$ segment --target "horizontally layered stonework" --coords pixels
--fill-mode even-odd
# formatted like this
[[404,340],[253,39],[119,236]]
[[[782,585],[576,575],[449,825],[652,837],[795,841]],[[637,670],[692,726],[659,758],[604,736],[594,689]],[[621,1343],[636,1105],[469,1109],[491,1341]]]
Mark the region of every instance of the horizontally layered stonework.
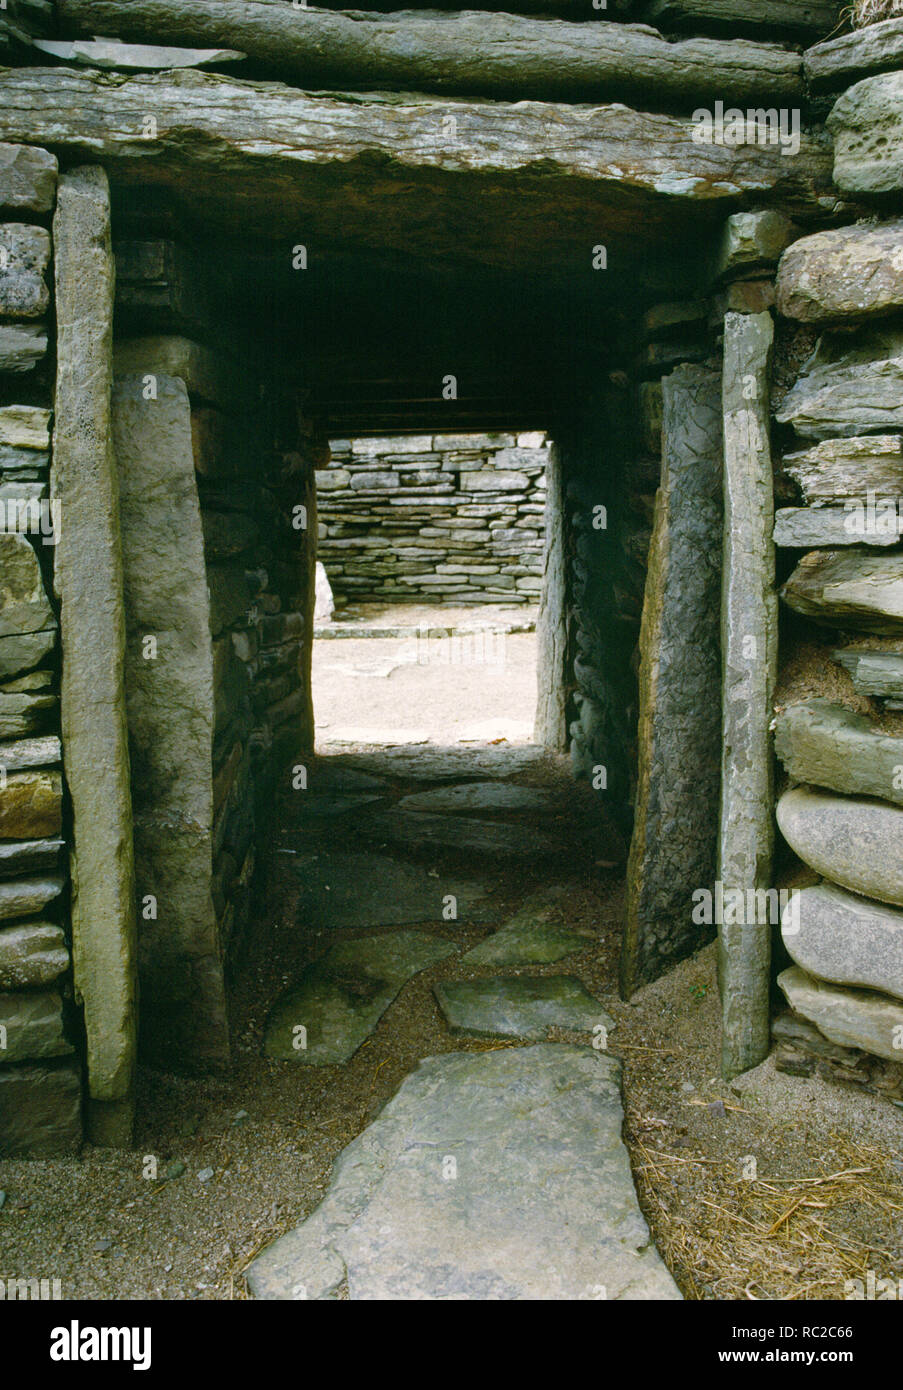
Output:
[[903,187],[897,130],[903,111],[903,18],[892,18],[818,45],[806,58],[810,80],[837,99],[827,121],[835,141],[835,179],[844,195],[874,202],[876,219],[798,239],[783,257],[778,282],[778,311],[818,331],[817,344],[779,408],[776,419],[789,430],[783,466],[790,505],[777,513],[776,541],[790,550],[781,596],[832,682],[777,708],[776,750],[790,782],[777,805],[778,824],[788,845],[822,881],[804,889],[794,907],[784,912],[783,941],[794,964],[778,978],[792,1012],[780,1021],[780,1064],[792,1070],[818,1069],[903,1097],[903,864],[899,848],[903,838],[903,551],[903,412],[903,265],[900,215]]
[[330,466],[317,471],[319,531],[318,551],[337,601],[370,601],[520,604],[536,602],[541,587],[543,532],[548,447],[541,434],[503,435],[461,435],[332,440]]
[[[81,1069],[77,1060],[79,1007],[84,997],[74,992],[71,966],[72,934],[68,896],[60,731],[59,622],[51,596],[59,559],[59,511],[55,528],[49,503],[54,363],[48,351],[53,252],[52,218],[57,197],[57,161],[43,149],[0,145],[0,335],[5,343],[0,381],[0,495],[4,519],[0,533],[0,1155],[54,1155],[75,1149],[81,1140]],[[93,1056],[113,1057],[120,1039],[115,1026],[104,1040],[105,1021],[91,1012]],[[89,1094],[108,1102],[126,1077],[114,1063]],[[64,429],[57,432],[56,478],[73,441]],[[72,312],[68,284],[58,296],[61,316]],[[68,352],[70,322],[61,324],[61,354]],[[68,228],[62,229],[62,261],[68,256]],[[92,265],[83,265],[84,280],[90,280]],[[88,1002],[97,1002],[88,980]],[[70,198],[71,179],[62,197]]]

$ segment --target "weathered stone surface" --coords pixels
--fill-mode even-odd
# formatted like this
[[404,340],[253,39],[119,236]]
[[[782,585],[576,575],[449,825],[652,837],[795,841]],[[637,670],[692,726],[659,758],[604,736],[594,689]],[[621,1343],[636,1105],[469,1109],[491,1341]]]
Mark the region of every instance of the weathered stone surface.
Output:
[[46,408],[18,405],[13,405],[0,408],[0,444],[25,449],[46,451],[49,447],[50,441],[49,428],[51,412]]
[[844,649],[832,651],[832,657],[850,673],[856,690],[865,695],[887,697],[903,700],[903,656],[893,652]]
[[49,922],[34,921],[22,923],[0,929],[0,991],[40,988],[49,985],[69,968],[70,959],[61,927]]
[[37,665],[53,652],[57,639],[57,629],[53,627],[42,631],[4,636],[0,636],[0,679],[10,678]]
[[886,432],[903,428],[903,336],[897,332],[874,330],[852,340],[843,335],[826,335],[776,413],[779,422],[791,424],[798,434],[806,438],[819,439],[834,435],[850,437],[869,432]]
[[41,839],[39,840],[21,840],[0,842],[0,878],[17,877],[21,875],[33,875],[59,870],[63,865],[66,842],[61,839]]
[[26,145],[0,144],[0,212],[7,214],[24,212],[42,214],[49,212],[53,207],[56,192],[58,165],[57,158],[46,150]]
[[465,954],[461,962],[467,965],[510,965],[551,963],[586,947],[588,943],[588,934],[573,930],[567,924],[567,889],[554,888],[532,895],[513,916],[506,921],[499,930]]
[[801,890],[795,900],[785,911],[782,926],[783,941],[793,960],[810,975],[830,983],[872,989],[903,999],[903,912],[850,894],[828,882]]
[[856,893],[896,905],[903,905],[903,809],[885,801],[848,797],[806,787],[798,787],[785,792],[778,803],[777,812],[778,825],[788,844],[805,863],[831,881]]
[[548,794],[541,789],[489,782],[472,782],[454,786],[448,786],[405,796],[396,804],[405,811],[463,812],[473,813],[507,811],[521,812],[540,809],[548,804]]
[[540,1040],[546,1037],[550,1028],[591,1033],[598,1024],[607,1029],[614,1027],[612,1020],[578,980],[564,976],[516,977],[470,981],[440,982],[433,987],[440,1008],[453,1034],[479,1037],[496,1036]]
[[567,534],[562,463],[557,449],[554,445],[549,452],[546,474],[547,490],[543,523],[542,583],[536,627],[537,637],[537,697],[533,736],[535,744],[550,751],[565,752],[568,745],[567,715],[569,695],[568,686],[569,613],[566,601],[567,585]]
[[166,334],[119,340],[115,343],[114,368],[116,376],[142,376],[149,374],[182,379],[194,403],[210,402],[226,410],[233,409],[244,399],[246,393],[240,389],[238,377],[228,370],[224,355],[183,336]]
[[893,221],[831,229],[797,240],[782,256],[777,279],[777,308],[784,316],[810,323],[823,324],[858,321],[870,316],[888,315],[903,309],[903,219]]
[[713,882],[716,860],[718,791],[720,782],[721,713],[712,695],[720,680],[719,618],[721,598],[722,486],[722,423],[720,375],[701,368],[685,365],[664,380],[663,451],[661,487],[657,495],[640,637],[638,791],[627,875],[627,907],[620,968],[621,991],[627,996],[700,943],[700,932],[692,923],[692,892]]
[[[377,1023],[408,979],[455,953],[457,947],[446,939],[409,931],[337,943],[319,960],[305,970],[299,982],[277,1001],[265,1024],[264,1052],[267,1057],[320,1066],[346,1062],[376,1028]],[[300,1038],[307,1045],[297,1047]],[[299,1035],[299,1026],[307,1032]]]
[[45,279],[50,257],[50,234],[43,228],[17,223],[0,223],[0,313],[13,318],[37,318],[46,312],[49,302],[49,289]]
[[[407,255],[452,253],[460,259],[534,267],[545,252],[555,264],[585,265],[588,240],[608,204],[612,210],[609,240],[635,256],[644,238],[660,235],[662,215],[670,208],[707,208],[749,195],[791,213],[830,208],[837,197],[829,187],[830,154],[817,140],[804,135],[799,154],[789,159],[777,144],[738,147],[693,142],[691,120],[625,110],[620,104],[594,107],[532,103],[481,103],[363,94],[353,102],[267,83],[242,82],[190,69],[165,74],[116,77],[74,69],[16,68],[5,74],[0,129],[3,138],[47,139],[69,154],[89,148],[96,159],[119,166],[123,175],[146,181],[150,156],[157,177],[202,201],[209,224],[236,226],[277,240],[303,225],[321,239],[380,246]],[[365,199],[360,198],[359,159],[379,160],[384,170]],[[499,186],[504,183],[506,216],[500,227],[494,198],[475,198],[476,188]],[[134,144],[145,116],[154,113],[158,139]],[[445,131],[452,115],[460,135],[452,149]],[[557,217],[550,220],[543,190],[555,197]],[[460,181],[434,178],[438,170],[468,175]],[[448,228],[437,243],[436,226]]]
[[740,28],[763,28],[770,33],[777,30],[796,35],[820,35],[829,33],[835,28],[841,9],[842,0],[748,0],[748,4],[742,0],[641,0],[641,17],[679,27],[709,24],[718,26],[733,34]]
[[903,534],[903,514],[898,513],[896,500],[889,500],[887,507],[875,506],[870,514],[865,503],[853,498],[845,507],[782,508],[775,513],[774,542],[776,546],[804,549],[814,547],[824,548],[850,545],[889,546],[897,544]]
[[893,1042],[903,1035],[903,1005],[897,1000],[868,990],[846,989],[817,980],[795,965],[778,975],[778,983],[792,1008],[817,1026],[828,1039],[842,1046],[860,1048],[895,1062],[900,1063],[900,1050]]
[[59,771],[20,771],[8,773],[4,787],[0,788],[0,838],[23,840],[59,835],[62,822],[62,780]]
[[903,739],[881,733],[868,719],[826,699],[814,699],[802,704],[794,704],[778,715],[776,723],[775,750],[789,775],[797,782],[810,783],[849,794],[878,797],[903,805]]
[[394,808],[360,818],[359,832],[365,838],[400,842],[408,844],[430,844],[453,850],[470,850],[479,853],[509,857],[560,854],[573,845],[560,834],[547,831],[534,824],[509,824],[452,814],[433,814],[423,811],[401,810]]
[[209,622],[211,635],[215,637],[225,629],[246,618],[251,604],[251,596],[243,570],[231,566],[211,565],[207,571]]
[[34,1157],[53,1157],[76,1152],[82,1141],[81,1108],[82,1090],[79,1067],[74,1062],[61,1066],[28,1066],[9,1068],[0,1067],[0,1155],[11,1158]]
[[61,711],[65,771],[73,812],[73,948],[75,984],[84,1005],[92,1132],[105,1107],[115,1106],[122,1123],[112,1142],[128,1144],[135,1049],[135,905],[128,753],[123,682],[123,598],[119,535],[118,493],[111,441],[110,408],[114,266],[110,247],[109,192],[105,175],[95,167],[68,171],[61,181],[53,234],[58,335],[52,494],[66,499],[66,520],[55,550],[55,587],[60,600],[63,657]]
[[685,104],[702,97],[764,100],[765,93],[793,102],[802,96],[801,63],[796,55],[777,47],[695,38],[671,44],[646,27],[610,23],[600,16],[592,26],[507,14],[475,13],[380,15],[288,7],[259,0],[232,0],[212,6],[205,0],[131,0],[126,10],[93,0],[64,0],[63,14],[85,32],[110,32],[151,43],[225,43],[266,64],[268,72],[310,88],[329,89],[449,91],[496,97],[558,99],[640,100],[646,109],[665,98]]
[[[16,740],[9,742],[0,742],[0,767],[10,771],[39,767],[49,767],[60,763],[62,759],[62,748],[59,736],[50,734],[35,738]],[[37,672],[33,675],[45,675]]]
[[857,195],[879,195],[899,191],[903,186],[903,147],[899,136],[903,117],[903,72],[895,71],[864,79],[846,90],[835,104],[827,120],[828,128],[834,139],[834,180],[843,193]]
[[31,694],[27,692],[0,692],[0,738],[13,739],[27,735],[46,727],[51,714],[56,712],[59,702],[57,696],[50,694]]
[[423,870],[384,855],[332,853],[326,855],[297,857],[294,866],[302,882],[298,902],[298,920],[306,927],[356,927],[393,926],[416,922],[442,922],[445,895],[452,894],[457,902],[458,921],[480,917],[479,903],[486,895],[486,888],[477,882],[436,877]]
[[65,886],[65,880],[59,875],[47,875],[40,877],[15,879],[0,882],[0,921],[7,921],[20,917],[27,917],[42,911],[57,899]]
[[22,324],[0,323],[0,371],[16,374],[31,371],[46,354],[48,342],[46,329],[42,326],[26,323]]
[[[770,888],[773,841],[773,777],[770,730],[777,665],[778,607],[774,591],[773,504],[769,393],[773,321],[767,313],[760,316],[728,315],[725,321],[724,394],[725,507],[722,606],[722,767],[718,878],[726,891]],[[770,931],[768,924],[724,923],[719,929],[719,979],[722,1003],[722,1068],[728,1078],[763,1061],[769,1049]]]
[[868,74],[903,68],[903,18],[892,18],[855,29],[850,33],[828,39],[809,48],[804,55],[804,67],[807,80],[813,89],[820,90],[849,86]]
[[[213,661],[200,509],[193,459],[189,395],[183,380],[157,373],[157,399],[146,401],[141,377],[116,377],[113,390],[112,423],[119,476],[127,634],[125,669],[135,829],[135,869],[139,895],[154,894],[158,913],[155,927],[142,933],[139,961],[141,988],[141,1046],[144,1056],[160,1065],[196,1073],[228,1059],[228,1028],[216,918],[211,897],[213,816],[212,749],[214,714]],[[145,660],[141,639],[150,632],[157,637],[157,658]]]
[[[255,1298],[328,1298],[347,1276],[351,1299],[551,1300],[593,1298],[662,1300],[681,1297],[655,1250],[635,1197],[627,1152],[621,1140],[620,1067],[615,1060],[586,1047],[544,1044],[475,1054],[455,1053],[423,1061],[376,1120],[339,1157],[326,1198],[307,1220],[260,1255],[247,1274]],[[443,1179],[443,1161],[456,1159],[455,1180]]]
[[804,556],[780,592],[780,597],[792,608],[816,622],[836,627],[892,636],[903,633],[903,554],[896,551],[884,554],[860,549],[850,549],[842,551],[814,551]]
[[751,269],[775,266],[794,235],[795,229],[787,216],[778,211],[737,212],[728,217],[713,269],[716,277],[723,278],[747,275]]
[[805,501],[811,505],[820,506],[850,498],[865,499],[870,491],[877,498],[898,498],[903,495],[903,438],[899,435],[878,435],[825,440],[809,449],[783,456],[782,467],[800,486]]
[[169,70],[185,67],[215,66],[244,59],[246,55],[229,48],[209,49],[193,49],[182,47],[163,47],[150,44],[127,44],[108,40],[63,42],[37,39],[32,45],[39,51],[66,62],[101,69]]
[[52,990],[38,993],[18,994],[0,994],[0,1067],[24,1061],[42,1060],[71,1053],[73,1048],[64,1035],[61,996]]
[[0,637],[11,635],[28,634],[55,628],[56,620],[45,590],[35,550],[28,539],[21,533],[2,531],[0,535]]

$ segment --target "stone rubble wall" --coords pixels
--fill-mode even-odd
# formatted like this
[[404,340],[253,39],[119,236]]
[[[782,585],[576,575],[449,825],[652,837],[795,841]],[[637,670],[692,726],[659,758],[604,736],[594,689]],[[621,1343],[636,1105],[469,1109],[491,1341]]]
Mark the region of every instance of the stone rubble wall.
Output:
[[316,473],[320,529],[319,552],[338,605],[352,601],[535,604],[541,587],[544,510],[549,446],[541,433],[522,434],[409,436],[330,441],[331,462]]
[[776,714],[776,750],[785,778],[776,813],[779,827],[795,859],[784,880],[802,887],[795,915],[785,910],[782,935],[785,966],[778,979],[791,1010],[777,1024],[778,1065],[796,1073],[816,1070],[897,1097],[903,1095],[903,623],[903,176],[899,156],[903,106],[903,17],[887,19],[817,45],[804,55],[809,83],[826,94],[830,107],[827,123],[835,142],[835,183],[864,213],[857,222],[796,239],[782,256],[777,283],[778,326],[785,345],[776,406],[776,437],[782,443],[775,535],[781,566],[784,645]]
[[32,524],[18,503],[46,503],[49,498],[54,362],[50,287],[53,279],[51,222],[57,191],[57,160],[44,149],[0,144],[0,580],[0,1154],[11,1156],[57,1154],[75,1150],[82,1132],[78,1010],[73,992],[67,861],[69,830],[64,804],[59,711],[60,667],[58,617],[52,597],[55,548],[35,512]]

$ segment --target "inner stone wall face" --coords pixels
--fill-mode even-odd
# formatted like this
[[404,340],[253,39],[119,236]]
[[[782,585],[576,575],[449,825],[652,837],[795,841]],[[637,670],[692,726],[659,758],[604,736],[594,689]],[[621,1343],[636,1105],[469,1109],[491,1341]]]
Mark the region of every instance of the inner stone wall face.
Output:
[[468,434],[331,440],[331,462],[316,473],[320,530],[318,549],[337,603],[378,601],[465,604],[491,603],[520,604],[537,602],[541,585],[545,496],[549,446],[543,434]]

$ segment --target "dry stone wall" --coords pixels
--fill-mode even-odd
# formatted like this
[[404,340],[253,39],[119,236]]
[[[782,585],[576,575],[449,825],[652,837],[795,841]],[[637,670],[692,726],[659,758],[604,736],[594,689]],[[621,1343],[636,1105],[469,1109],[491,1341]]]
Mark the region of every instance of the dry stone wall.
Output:
[[73,1150],[81,1140],[81,1084],[76,1003],[72,983],[66,828],[60,733],[59,625],[53,595],[54,557],[62,516],[50,506],[49,483],[52,441],[53,359],[50,305],[53,274],[51,221],[57,194],[57,160],[44,149],[5,145],[0,147],[0,564],[0,1154],[54,1154]]
[[474,604],[483,603],[525,604],[537,602],[541,584],[546,478],[549,445],[541,433],[520,434],[410,436],[331,441],[330,465],[317,471],[319,550],[337,603],[378,601]]
[[903,858],[903,717],[903,412],[900,405],[903,382],[903,181],[896,130],[903,90],[903,18],[889,18],[816,45],[804,57],[810,81],[834,100],[827,122],[835,141],[835,181],[844,196],[862,201],[861,220],[795,240],[781,259],[776,305],[789,342],[803,342],[810,350],[796,372],[788,372],[776,416],[783,447],[775,537],[782,560],[785,662],[777,704],[776,751],[785,776],[776,816],[784,840],[805,867],[802,891],[783,913],[784,968],[778,979],[791,1011],[778,1022],[779,1064],[793,1071],[819,1070],[903,1097]]

